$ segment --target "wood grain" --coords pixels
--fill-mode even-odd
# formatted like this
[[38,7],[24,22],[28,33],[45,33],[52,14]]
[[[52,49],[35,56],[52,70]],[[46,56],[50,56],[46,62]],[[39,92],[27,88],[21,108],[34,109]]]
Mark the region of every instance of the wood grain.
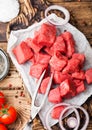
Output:
[[84,34],[87,38],[91,46],[92,44],[92,2],[55,2],[53,3],[61,6],[65,6],[64,7],[69,10],[71,18],[70,19],[70,23],[76,27],[82,32],[84,33]]
[[4,41],[2,42],[6,41],[6,35],[7,23],[1,23],[0,21],[0,41]]
[[[38,22],[42,19],[44,18],[44,10],[50,5],[55,4],[66,7],[69,11],[71,16],[70,21],[70,23],[76,27],[85,34],[91,46],[92,46],[92,0],[35,0],[31,0],[31,9],[33,10],[29,10],[29,13],[27,9],[27,3],[26,3],[26,8],[24,5],[20,7],[23,10],[19,11],[25,15],[25,21],[28,22],[28,26],[33,24],[34,22]],[[20,75],[18,72],[10,59],[10,70],[6,78],[2,81],[0,81],[0,88],[4,93],[6,96],[6,101],[15,106],[18,112],[18,119],[14,124],[9,126],[9,130],[23,130],[23,128],[28,120],[30,115],[30,109],[31,99],[28,93]],[[7,46],[7,42],[3,42],[7,40],[6,38],[7,24],[8,23],[0,23],[0,48],[3,48],[6,52]],[[90,121],[87,130],[92,130],[92,95],[86,102],[84,105],[84,109],[85,107],[88,111],[90,116]],[[40,129],[44,130],[39,118],[38,116],[33,122],[33,129],[31,130],[40,130]],[[19,16],[11,25],[10,31],[14,29],[20,29],[25,26],[21,26],[17,24],[15,24],[16,22],[17,20],[18,22]],[[27,11],[29,15],[31,13],[33,12],[33,17],[31,20],[28,14],[28,18],[27,16]],[[59,130],[58,125],[57,125],[52,128],[55,130]],[[20,1],[25,3],[26,1],[27,0],[20,0]],[[60,14],[58,13],[57,13],[58,15]],[[23,95],[21,94],[22,92],[23,94]],[[77,2],[80,1],[82,2]],[[25,27],[27,27],[26,25]],[[24,116],[25,115],[27,116]]]
[[64,2],[92,2],[92,0],[48,0],[48,1],[53,3]]

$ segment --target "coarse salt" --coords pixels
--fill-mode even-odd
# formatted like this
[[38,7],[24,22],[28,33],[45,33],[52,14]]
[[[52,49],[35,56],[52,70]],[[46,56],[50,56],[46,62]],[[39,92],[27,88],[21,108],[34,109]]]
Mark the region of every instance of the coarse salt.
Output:
[[19,12],[19,4],[18,0],[0,0],[0,22],[8,22],[17,16]]

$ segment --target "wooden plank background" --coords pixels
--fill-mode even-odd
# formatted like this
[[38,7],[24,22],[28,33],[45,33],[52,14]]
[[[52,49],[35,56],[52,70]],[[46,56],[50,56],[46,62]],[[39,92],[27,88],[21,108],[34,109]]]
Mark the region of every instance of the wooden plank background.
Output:
[[[92,46],[92,0],[35,0],[31,0],[32,6],[34,10],[35,14],[35,15],[32,20],[31,18],[29,21],[29,25],[33,24],[35,21],[38,22],[42,19],[44,18],[44,10],[50,5],[55,4],[66,7],[69,11],[71,16],[70,21],[71,25],[72,24],[85,34],[91,46]],[[10,59],[10,69],[9,73],[6,78],[2,81],[0,81],[0,87],[1,91],[3,91],[6,97],[6,101],[9,103],[13,104],[16,108],[18,112],[18,119],[15,123],[15,124],[9,126],[9,130],[22,130],[26,123],[29,118],[30,114],[30,108],[31,100],[29,95],[24,84],[20,75],[18,72]],[[0,21],[0,48],[3,48],[7,53],[7,40],[6,35],[7,27],[8,23],[1,23]],[[92,105],[91,107],[92,102],[92,98],[91,96],[84,105],[88,111],[90,116],[90,122],[88,127],[87,130],[92,130]],[[41,123],[38,121],[39,126],[37,125],[35,125],[36,119],[32,122],[34,122],[33,126],[33,130],[44,130],[44,127],[40,128]],[[56,127],[55,125],[54,130],[59,130],[57,126]],[[37,119],[39,120],[39,116]],[[25,114],[26,116],[26,117],[24,116]]]

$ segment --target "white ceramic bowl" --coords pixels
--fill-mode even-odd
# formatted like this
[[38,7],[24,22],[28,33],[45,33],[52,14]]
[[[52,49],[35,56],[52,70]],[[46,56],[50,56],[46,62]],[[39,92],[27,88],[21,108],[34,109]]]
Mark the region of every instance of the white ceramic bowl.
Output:
[[0,49],[0,80],[3,80],[7,75],[8,74],[10,65],[8,56],[7,55],[4,50]]

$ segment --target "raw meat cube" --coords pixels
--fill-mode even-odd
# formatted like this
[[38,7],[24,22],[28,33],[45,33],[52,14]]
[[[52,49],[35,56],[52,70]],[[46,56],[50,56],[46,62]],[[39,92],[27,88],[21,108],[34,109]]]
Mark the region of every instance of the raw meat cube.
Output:
[[83,81],[84,80],[77,79],[73,79],[73,81],[75,88],[81,84],[79,83]]
[[29,38],[28,37],[25,41],[28,46],[33,49],[34,52],[37,53],[41,50],[43,46],[38,44],[37,41],[36,37],[35,39]]
[[87,83],[89,84],[92,83],[92,68],[91,68],[87,70],[86,70],[85,74]]
[[61,51],[57,51],[53,54],[57,55],[55,56],[62,60],[63,58],[67,63],[68,60],[69,59],[60,52]]
[[76,96],[76,90],[74,86],[73,89],[71,89],[69,93],[68,93],[62,98],[66,99],[69,99],[75,96]]
[[30,75],[38,79],[39,79],[41,75],[45,68],[46,69],[47,68],[47,64],[44,64],[44,65],[37,63],[39,64],[35,64],[31,66],[30,71]]
[[73,83],[73,80],[72,83],[70,91],[66,96],[68,99],[68,95],[70,98],[76,96],[76,91],[75,87]]
[[64,99],[68,99],[74,97],[76,94],[76,90],[73,82],[72,79],[67,79],[60,84],[60,89],[61,95],[62,95]]
[[74,47],[75,43],[72,35],[70,32],[64,32],[62,35],[62,36],[66,43],[67,51],[67,55],[70,59],[71,58],[73,53],[75,52],[75,48]]
[[68,40],[73,38],[73,35],[68,31],[66,31],[62,33],[62,37],[63,37],[65,41],[69,41]]
[[78,94],[84,91],[85,91],[86,88],[83,81],[81,80],[73,80],[75,87],[77,95]]
[[76,72],[72,73],[72,77],[76,79],[85,80],[85,75],[84,71],[78,71],[80,72]]
[[33,54],[32,50],[27,46],[25,42],[22,42],[18,45],[12,50],[19,64],[22,64],[29,60],[31,57],[32,59]]
[[61,35],[59,36],[57,36],[55,41],[54,44],[50,47],[46,47],[45,50],[49,55],[53,56],[55,52],[59,51],[63,54],[67,53],[66,52],[66,46],[64,41]]
[[35,53],[32,58],[28,60],[34,64],[36,63],[35,58]]
[[63,54],[66,54],[66,46],[64,41],[62,37],[62,35],[58,35],[60,36],[57,36],[55,42],[53,46],[54,48],[55,49],[52,51],[56,52],[54,51],[59,51]]
[[38,42],[40,45],[49,47],[52,46],[55,40],[56,36],[56,27],[52,25],[44,23],[43,23],[40,30],[39,31],[38,38]]
[[84,86],[84,82],[80,82],[82,83],[76,88],[77,95],[78,94],[85,91],[86,89],[85,84]]
[[85,59],[85,55],[81,53],[74,53],[72,56],[72,58],[77,59],[81,60],[80,61],[80,66],[82,67],[84,63]]
[[45,77],[47,78],[44,78],[39,89],[40,89],[40,93],[45,94],[48,84],[48,83],[50,79],[50,77]]
[[60,93],[61,97],[63,97],[70,92],[71,88],[71,84],[72,85],[70,80],[68,79],[65,80],[61,83],[59,87],[60,89]]
[[70,79],[71,77],[71,75],[67,74],[62,74],[62,72],[56,71],[54,73],[54,78],[53,76],[54,81],[56,84],[60,84],[62,82],[66,79]]
[[60,57],[60,59],[55,55],[53,56],[51,57],[53,58],[51,58],[49,63],[52,68],[57,71],[60,71],[66,66],[67,62],[62,56],[62,60]]
[[74,43],[74,41],[70,40],[65,43],[67,43],[66,47],[67,45],[67,54],[68,58],[71,58],[73,53],[75,52]]
[[59,103],[63,100],[62,99],[60,95],[60,92],[59,87],[57,87],[51,90],[50,91],[48,97],[49,102],[55,103]]
[[51,56],[55,55],[54,54],[54,46],[50,46],[52,47],[48,47],[44,48],[45,52]]
[[76,72],[80,70],[80,61],[78,59],[70,58],[72,59],[68,60],[68,64],[67,65],[63,70],[62,72],[65,73],[72,73]]
[[59,119],[60,115],[62,111],[65,107],[66,106],[59,106],[57,107],[56,107],[52,110],[51,115],[51,117],[55,119]]
[[41,53],[37,53],[36,56],[36,63],[44,64],[48,64],[51,57],[50,55]]

